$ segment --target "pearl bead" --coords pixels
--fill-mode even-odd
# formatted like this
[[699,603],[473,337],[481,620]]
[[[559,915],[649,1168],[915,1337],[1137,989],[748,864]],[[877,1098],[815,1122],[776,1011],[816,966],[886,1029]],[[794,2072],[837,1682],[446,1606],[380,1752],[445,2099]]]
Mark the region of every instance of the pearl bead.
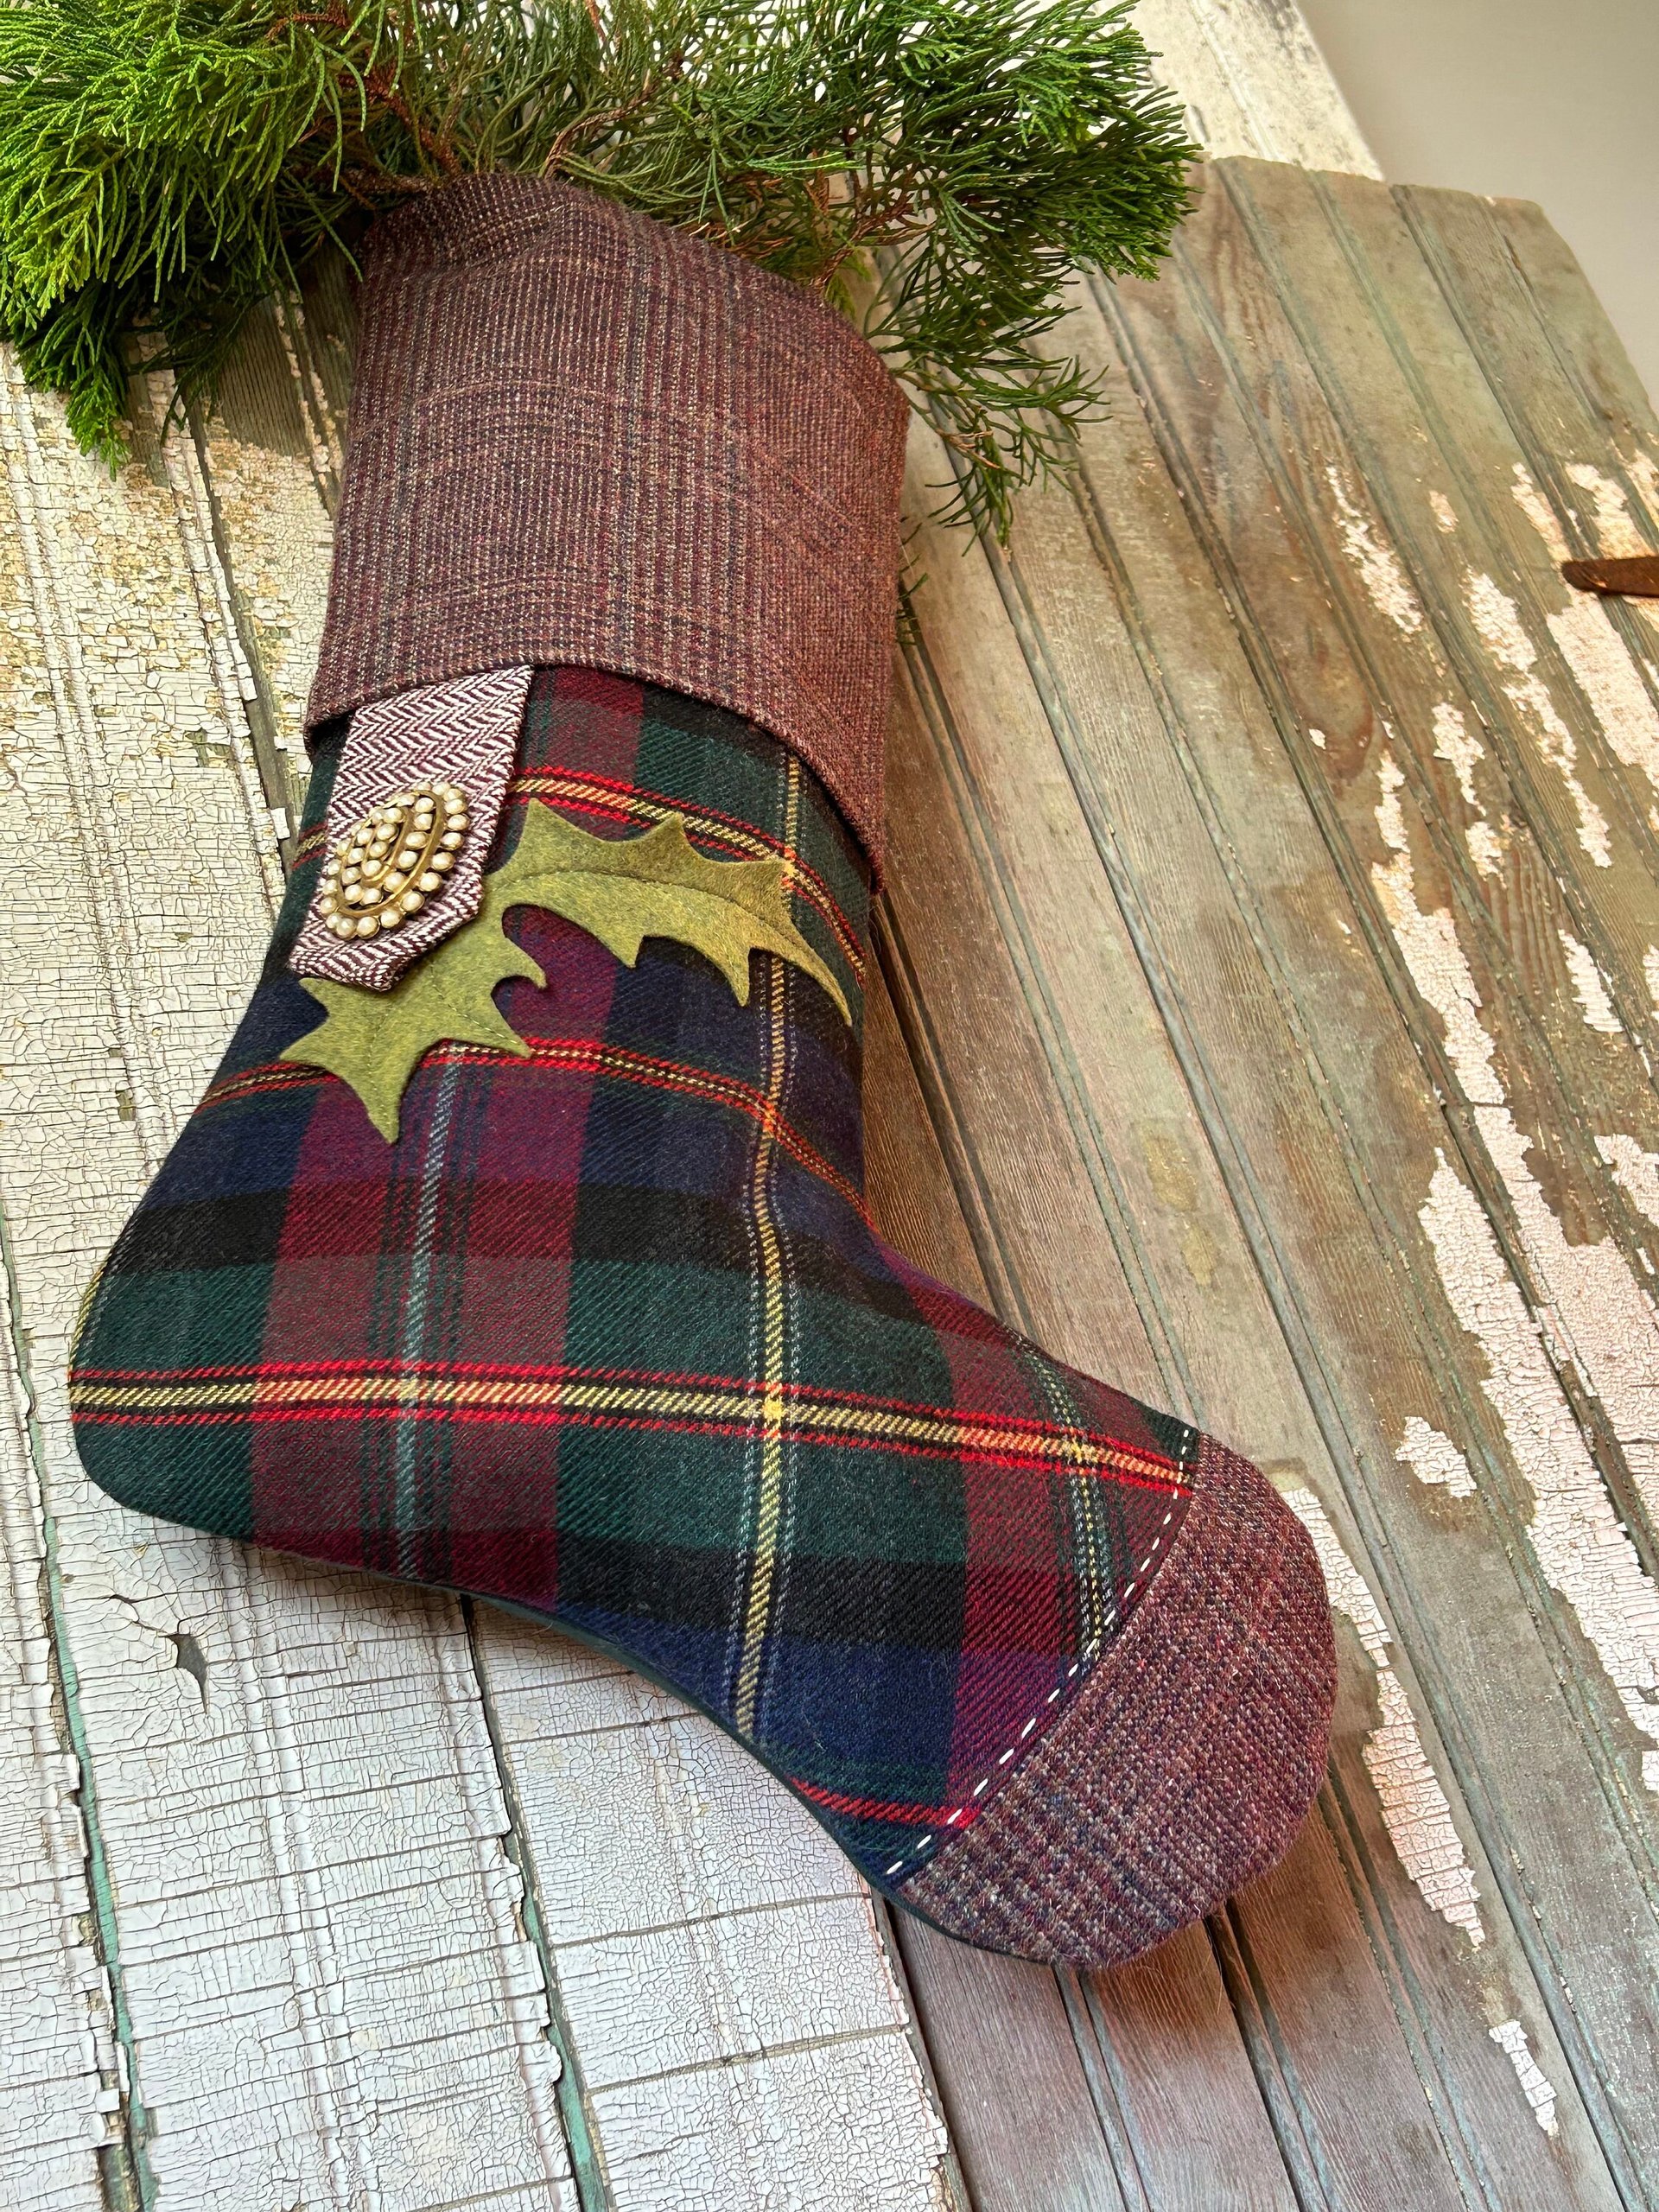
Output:
[[418,879],[417,887],[419,891],[429,895],[442,889],[443,886],[443,880],[441,874],[429,871]]
[[377,918],[372,914],[360,916],[355,925],[355,935],[360,938],[372,938],[378,931],[380,925]]
[[412,888],[404,893],[398,902],[403,912],[409,915],[416,914],[423,910],[426,902],[421,892],[417,889]]

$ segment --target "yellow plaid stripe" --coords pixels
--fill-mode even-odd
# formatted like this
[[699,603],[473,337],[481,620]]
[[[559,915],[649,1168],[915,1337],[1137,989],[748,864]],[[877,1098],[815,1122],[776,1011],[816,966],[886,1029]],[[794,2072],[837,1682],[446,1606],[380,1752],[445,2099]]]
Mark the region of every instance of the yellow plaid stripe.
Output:
[[141,1413],[154,1416],[404,1411],[537,1416],[584,1415],[766,1434],[805,1442],[843,1440],[944,1456],[983,1455],[1093,1473],[1127,1476],[1175,1493],[1186,1488],[1165,1461],[1119,1443],[1081,1432],[946,1408],[874,1404],[808,1389],[639,1377],[342,1369],[307,1371],[247,1371],[137,1379],[91,1376],[77,1379],[72,1389],[73,1408],[79,1414]]

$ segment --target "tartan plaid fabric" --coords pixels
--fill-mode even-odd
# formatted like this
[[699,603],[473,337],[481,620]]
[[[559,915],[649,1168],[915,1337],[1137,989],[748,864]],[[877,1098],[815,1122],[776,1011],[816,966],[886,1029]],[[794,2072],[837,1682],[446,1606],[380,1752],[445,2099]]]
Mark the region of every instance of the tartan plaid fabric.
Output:
[[[538,804],[603,836],[635,835],[672,810],[711,857],[783,856],[795,921],[846,990],[854,1026],[802,970],[756,954],[747,1007],[697,955],[653,941],[630,970],[571,924],[522,908],[509,926],[550,980],[505,985],[497,1002],[531,1048],[526,1059],[456,1046],[430,1052],[410,1082],[397,1146],[385,1144],[344,1084],[277,1056],[319,1014],[284,962],[315,885],[339,731],[320,750],[297,868],[262,981],[219,1071],[104,1269],[89,1301],[71,1378],[80,1453],[95,1481],[140,1510],[299,1554],[472,1592],[530,1611],[612,1651],[706,1710],[804,1799],[873,1884],[898,1896],[1039,1762],[1146,1601],[1192,1508],[1201,1440],[1191,1427],[1072,1371],[912,1267],[875,1236],[862,1210],[859,1010],[867,946],[868,863],[799,759],[729,713],[604,675],[564,669],[536,674],[497,856]],[[954,1907],[936,1883],[936,1915],[1006,1948],[1033,1948]]]

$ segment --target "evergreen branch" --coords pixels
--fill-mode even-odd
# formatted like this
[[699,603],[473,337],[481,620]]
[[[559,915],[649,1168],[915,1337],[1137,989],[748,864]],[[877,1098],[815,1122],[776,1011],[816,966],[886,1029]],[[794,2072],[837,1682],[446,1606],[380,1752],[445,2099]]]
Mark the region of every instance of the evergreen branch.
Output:
[[32,381],[67,395],[75,435],[112,462],[121,455],[125,353],[135,328],[188,398],[208,395],[239,325],[261,296],[292,287],[321,249],[414,193],[480,170],[562,175],[754,260],[851,312],[943,432],[956,458],[950,510],[1006,531],[1014,488],[1068,461],[1077,424],[1100,405],[1098,389],[1076,364],[1038,359],[1030,345],[1058,321],[1067,271],[1151,275],[1186,206],[1192,148],[1120,0],[0,0],[0,322]]

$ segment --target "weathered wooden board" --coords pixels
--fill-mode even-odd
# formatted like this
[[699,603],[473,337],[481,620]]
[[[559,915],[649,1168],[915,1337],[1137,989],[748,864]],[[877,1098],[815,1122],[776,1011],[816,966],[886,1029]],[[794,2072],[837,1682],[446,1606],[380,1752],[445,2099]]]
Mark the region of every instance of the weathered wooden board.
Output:
[[[251,979],[277,882],[271,825],[253,772],[232,641],[206,556],[193,559],[191,448],[171,444],[162,481],[134,467],[116,484],[72,451],[60,420],[8,376],[0,404],[13,512],[4,614],[9,677],[4,1102],[0,1141],[13,1351],[29,1413],[7,1529],[15,1583],[50,1605],[52,1639],[29,1648],[48,1815],[60,1958],[29,1986],[41,2010],[58,1980],[80,2031],[79,2158],[67,2143],[49,2177],[66,2204],[105,2187],[109,2201],[418,2205],[462,2194],[503,2205],[574,2206],[540,1968],[518,1919],[518,1878],[460,1618],[444,1601],[303,1573],[118,1510],[84,1482],[70,1446],[61,1389],[67,1334],[84,1283],[211,1066]],[[40,2146],[29,2133],[16,2146],[20,2173]]]
[[[1583,282],[1533,211],[1382,187],[1293,11],[1274,0],[1146,0],[1141,13],[1211,143],[1346,173],[1222,163],[1164,283],[1080,298],[1066,333],[1114,387],[1078,485],[1033,496],[1006,555],[918,529],[918,626],[902,658],[893,741],[893,849],[870,1033],[871,1196],[900,1243],[1074,1359],[1211,1425],[1269,1466],[1315,1534],[1340,1622],[1344,1682],[1331,1786],[1287,1866],[1150,1960],[1084,1983],[982,1957],[901,1920],[898,1946],[815,1827],[698,1717],[617,1669],[485,1610],[301,1569],[118,1514],[79,1478],[58,1380],[76,1294],[208,1068],[257,960],[303,772],[297,718],[317,635],[350,351],[340,289],[258,323],[214,417],[110,482],[70,452],[56,412],[7,381],[0,416],[13,526],[0,531],[8,893],[0,923],[0,1184],[10,1290],[0,1719],[5,1986],[27,1993],[0,2063],[0,2198],[25,2206],[653,2208],[975,2205],[978,2212],[1632,2206],[1659,2202],[1659,1602],[1655,1601],[1659,1119],[1649,1068],[1659,1006],[1659,623],[1565,593],[1557,554],[1659,545],[1659,430]],[[916,514],[943,460],[918,435]]]
[[[925,545],[930,579],[950,575],[949,614],[937,600],[923,620],[928,745],[902,715],[896,728],[890,924],[940,1070],[932,1090],[948,1100],[1000,1298],[1071,1357],[1102,1364],[1148,1394],[1183,1400],[1282,1474],[1307,1502],[1366,1656],[1345,1719],[1325,1831],[1313,1830],[1284,1870],[1239,1903],[1223,1963],[1249,2049],[1297,2185],[1338,2202],[1458,2202],[1484,2171],[1491,2202],[1609,2201],[1592,2134],[1563,2097],[1552,2138],[1534,2127],[1489,2028],[1520,2018],[1559,2075],[1547,2013],[1479,1853],[1477,1825],[1447,1789],[1449,1758],[1414,1715],[1411,1673],[1352,1562],[1368,1559],[1317,1418],[1192,1096],[1206,1070],[1185,1014],[1206,997],[1217,1022],[1252,990],[1253,947],[1201,893],[1205,842],[1179,832],[1194,805],[1156,711],[1122,613],[1088,592],[1089,550],[1066,547],[1069,501],[1016,541],[1014,561],[945,571],[946,548]],[[1090,659],[1088,685],[1061,683],[1020,650],[1025,609],[999,601],[995,575],[1051,546]],[[1062,748],[1086,715],[1090,736],[1113,737],[1113,798],[1090,824]],[[1215,682],[1238,702],[1249,681],[1223,616],[1214,626]],[[1318,1145],[1318,1099],[1278,1123],[1294,1154]],[[1150,852],[1144,882],[1129,878],[1131,816],[1144,806]],[[1157,959],[1158,1006],[1146,971],[1160,950],[1182,955],[1192,941],[1194,971],[1177,981]],[[1120,517],[1146,467],[1144,456],[1112,472]],[[1421,2142],[1425,2094],[1442,2126],[1431,2156]],[[1180,524],[1180,505],[1166,482],[1160,511],[1166,528]],[[1146,2139],[1169,2146],[1168,2117],[1145,2121]],[[1181,641],[1174,607],[1166,613],[1170,648]],[[1140,416],[1131,407],[1112,426],[1132,434]],[[1109,897],[1103,863],[1124,871]],[[1094,2016],[1109,2021],[1110,1981]]]

